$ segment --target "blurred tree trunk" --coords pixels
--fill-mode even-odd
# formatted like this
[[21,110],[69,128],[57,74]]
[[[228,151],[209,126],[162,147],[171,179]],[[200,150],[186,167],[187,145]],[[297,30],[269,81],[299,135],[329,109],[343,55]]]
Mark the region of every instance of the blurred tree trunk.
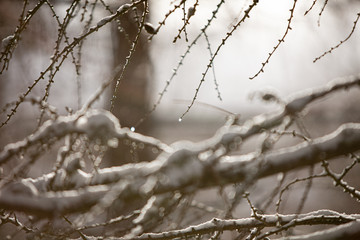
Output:
[[[130,62],[123,77],[116,93],[116,98],[114,102],[114,107],[112,113],[119,119],[121,126],[131,128],[147,113],[149,98],[147,91],[147,87],[151,77],[151,66],[149,52],[149,46],[147,42],[147,37],[143,31],[136,46],[136,50],[131,57]],[[125,63],[125,58],[129,55],[132,43],[138,32],[138,24],[134,19],[134,12],[120,16],[120,25],[116,24],[112,24],[112,32],[114,71],[117,72],[115,76],[117,80]],[[105,165],[115,166],[130,162],[149,161],[154,157],[150,149],[142,148],[129,142],[119,142],[119,146],[115,149],[109,149],[105,156]],[[119,214],[127,215],[140,206],[145,202],[135,201],[125,207],[121,203],[116,202],[108,213],[109,220]],[[150,118],[136,128],[136,132],[148,135],[152,124]],[[126,228],[132,224],[130,219],[115,226],[117,230],[120,234],[122,228]],[[105,231],[114,230],[113,225],[110,229],[104,228]],[[136,14],[141,17],[141,11]],[[112,90],[115,88],[116,83],[115,81]]]
[[[121,126],[131,128],[145,115],[148,110],[149,97],[147,92],[147,88],[151,75],[151,66],[149,54],[149,46],[145,30],[141,35],[137,44],[135,53],[131,57],[130,62],[126,69],[125,74],[118,88],[114,105],[113,113],[120,121]],[[114,59],[114,69],[121,70],[125,63],[125,59],[129,55],[132,43],[138,33],[139,23],[135,20],[137,15],[140,21],[143,9],[139,7],[137,13],[131,11],[120,18],[120,24],[113,24],[112,35]],[[119,143],[119,147],[108,152],[107,159],[110,159],[110,165],[117,165],[122,164],[125,162],[151,160],[150,151],[146,149],[142,149],[130,143]],[[149,119],[136,128],[136,132],[145,134],[149,134],[152,123]],[[116,78],[121,74],[118,70]],[[113,90],[116,83],[114,82]]]

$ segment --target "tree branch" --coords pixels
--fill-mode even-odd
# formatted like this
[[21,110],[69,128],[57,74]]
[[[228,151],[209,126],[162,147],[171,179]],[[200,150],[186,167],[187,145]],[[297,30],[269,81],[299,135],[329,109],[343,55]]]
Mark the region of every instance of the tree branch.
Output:
[[192,236],[198,234],[204,234],[218,231],[249,229],[257,227],[273,227],[279,225],[285,225],[291,223],[295,226],[304,225],[331,224],[337,225],[351,222],[350,224],[356,223],[360,217],[359,215],[343,215],[334,211],[326,210],[318,210],[320,211],[308,212],[310,213],[296,215],[296,214],[283,215],[279,214],[271,215],[258,215],[261,219],[261,220],[253,218],[231,219],[227,219],[225,220],[213,218],[212,220],[193,226],[182,229],[159,233],[152,233],[144,234],[138,237],[134,236],[122,238],[122,240],[129,239],[158,239],[156,240],[165,239],[169,239]]
[[[76,186],[77,190],[76,199],[87,199],[94,205],[109,187],[95,188],[99,186],[114,183],[118,184],[126,182],[128,186],[119,194],[118,199],[126,201],[156,194],[167,192],[198,188],[208,188],[243,181],[250,178],[256,180],[264,177],[314,164],[323,160],[330,160],[334,158],[360,149],[360,124],[343,124],[337,131],[325,136],[314,140],[310,143],[304,143],[291,147],[282,149],[265,155],[260,162],[255,153],[244,155],[223,157],[209,170],[206,160],[200,160],[197,156],[199,152],[184,148],[171,153],[162,153],[154,162],[131,164],[101,170],[97,173],[87,174],[78,169],[76,174],[66,175],[54,183],[57,187]],[[52,175],[47,175],[37,179],[25,179],[20,183],[8,186],[11,191],[0,190],[0,208],[28,211],[38,211],[50,214],[67,212],[69,208],[75,211],[85,204],[81,200],[75,201],[73,195],[65,191],[57,194],[51,192],[44,195],[36,193],[46,190]],[[21,190],[14,190],[18,184],[22,184]],[[59,206],[54,207],[55,202],[59,202]]]
[[[228,153],[236,149],[236,146],[249,137],[266,129],[270,129],[282,123],[284,119],[302,110],[311,102],[332,92],[359,84],[360,78],[354,78],[347,81],[332,83],[326,87],[300,95],[289,100],[280,111],[270,114],[257,116],[245,122],[242,126],[229,124],[219,129],[213,137],[199,143],[185,142],[178,142],[168,146],[156,139],[132,132],[128,129],[121,128],[116,118],[107,111],[92,110],[83,115],[60,118],[54,122],[46,122],[37,132],[20,142],[8,145],[0,155],[0,162],[5,162],[16,154],[37,142],[53,138],[58,138],[74,132],[86,135],[91,140],[100,139],[103,144],[114,138],[120,139],[127,138],[157,147],[163,151],[153,162],[144,162],[99,170],[94,173],[86,173],[80,169],[69,169],[64,165],[58,174],[51,173],[36,179],[24,179],[19,183],[12,183],[0,191],[0,208],[50,215],[66,213],[70,211],[79,211],[84,207],[90,207],[98,202],[101,198],[105,198],[104,193],[112,190],[114,186],[124,186],[116,189],[116,197],[121,201],[127,202],[137,199],[147,199],[151,196],[168,192],[181,191],[185,192],[247,181],[255,181],[261,178],[315,164],[323,160],[329,160],[356,151],[360,149],[360,123],[354,123],[344,124],[331,134],[290,147],[271,152],[265,152],[260,155],[256,152],[244,155],[227,156]],[[82,199],[86,199],[86,206]]]

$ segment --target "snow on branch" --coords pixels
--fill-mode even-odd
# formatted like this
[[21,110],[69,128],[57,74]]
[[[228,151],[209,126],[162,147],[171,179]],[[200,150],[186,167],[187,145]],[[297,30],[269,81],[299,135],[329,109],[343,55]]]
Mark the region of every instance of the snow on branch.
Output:
[[50,120],[46,122],[33,134],[21,141],[14,143],[8,144],[0,154],[0,165],[5,163],[15,155],[18,154],[36,144],[42,144],[54,138],[59,140],[69,134],[85,134],[90,140],[99,139],[104,144],[106,144],[114,138],[119,139],[127,138],[137,142],[141,142],[158,148],[163,151],[168,151],[169,147],[157,139],[135,133],[126,128],[120,128],[119,120],[109,112],[98,110],[90,110],[84,114],[80,112],[70,116],[60,117],[54,121]]
[[11,184],[1,190],[0,205],[2,209],[13,209],[18,211],[22,211],[44,217],[59,216],[62,214],[77,212],[86,210],[98,202],[110,188],[99,186],[92,188],[88,188],[82,191],[78,190],[62,191],[61,193],[51,192],[40,194],[31,184],[22,183],[20,184]]
[[358,219],[355,221],[349,222],[349,223],[332,228],[327,230],[319,231],[309,234],[305,235],[288,237],[284,238],[284,240],[327,240],[348,239],[356,239],[360,238],[360,220]]
[[[360,124],[344,124],[336,131],[326,136],[314,140],[310,143],[304,143],[291,147],[282,149],[265,155],[260,163],[256,153],[244,155],[221,157],[216,164],[199,158],[199,152],[188,146],[170,153],[166,152],[160,154],[158,158],[149,163],[130,164],[101,170],[97,173],[89,174],[78,169],[76,174],[71,174],[64,176],[55,183],[57,189],[66,189],[66,186],[76,186],[77,192],[68,190],[59,192],[45,192],[53,174],[49,174],[37,179],[25,179],[21,182],[10,186],[0,192],[0,207],[14,210],[37,211],[49,214],[66,212],[70,209],[75,211],[80,210],[84,203],[81,199],[86,199],[90,202],[88,206],[97,202],[104,192],[110,189],[106,184],[114,183],[127,185],[118,196],[118,199],[137,199],[152,195],[179,190],[186,191],[223,185],[243,181],[249,177],[254,180],[271,175],[314,164],[323,160],[330,160],[334,158],[360,149]],[[74,201],[74,196],[78,201]]]
[[[120,166],[101,169],[87,173],[78,163],[83,155],[70,154],[59,169],[40,177],[23,179],[18,182],[1,182],[0,199],[0,209],[28,212],[40,216],[52,217],[86,211],[77,224],[90,221],[115,201],[125,205],[138,200],[147,201],[138,217],[132,222],[138,226],[131,233],[138,236],[146,232],[144,225],[147,219],[155,219],[154,214],[168,209],[184,195],[203,189],[225,186],[234,183],[249,183],[274,174],[286,172],[308,166],[360,150],[360,123],[349,123],[341,125],[337,130],[325,136],[293,146],[271,151],[261,152],[257,151],[248,154],[234,153],[242,143],[250,137],[260,133],[264,130],[270,130],[293,118],[312,102],[337,90],[350,88],[359,85],[360,78],[352,78],[348,80],[333,82],[323,88],[295,95],[285,102],[282,109],[269,114],[259,115],[240,125],[235,119],[231,119],[210,138],[197,143],[180,141],[169,146],[154,138],[143,135],[121,127],[118,121],[110,112],[103,110],[89,110],[85,113],[81,111],[69,116],[47,121],[33,134],[21,141],[6,146],[0,155],[0,164],[10,161],[15,156],[25,153],[31,147],[53,139],[58,140],[70,135],[85,135],[89,141],[114,147],[113,141],[126,139],[160,149],[161,153],[151,162],[130,163]],[[217,226],[214,220],[206,225]],[[259,219],[245,220],[256,223]]]
[[331,210],[319,210],[317,211],[311,212],[304,214],[294,214],[284,215],[280,214],[270,215],[258,215],[260,219],[253,218],[229,219],[224,220],[215,218],[209,221],[182,229],[159,233],[152,233],[144,234],[138,237],[132,236],[129,238],[125,237],[120,239],[154,239],[158,240],[163,239],[170,239],[182,237],[184,238],[193,236],[197,234],[202,234],[217,231],[219,231],[249,229],[257,227],[272,227],[282,225],[292,225],[292,227],[302,225],[330,224],[335,225],[347,223],[351,222],[353,224],[360,225],[356,222],[360,220],[360,215],[343,215]]
[[[174,41],[184,32],[186,41],[191,40],[186,29],[192,16],[200,14],[198,7],[200,1],[196,0],[190,7],[185,0],[174,1],[156,29],[149,22],[149,1],[143,0],[124,1],[113,3],[106,1],[71,1],[64,12],[48,0],[29,1],[24,0],[18,24],[13,33],[2,39],[0,53],[0,74],[8,71],[9,63],[16,48],[34,16],[39,15],[41,9],[49,7],[57,32],[50,61],[17,97],[15,101],[6,103],[1,113],[9,112],[0,123],[0,128],[6,126],[24,102],[38,105],[41,111],[35,131],[18,142],[8,143],[0,152],[0,226],[6,226],[1,231],[8,235],[8,224],[18,232],[5,237],[21,238],[23,233],[30,239],[106,239],[177,239],[182,238],[221,239],[223,231],[232,231],[232,237],[238,239],[265,239],[277,235],[286,239],[360,239],[360,215],[341,213],[326,209],[302,213],[314,178],[326,177],[347,196],[360,201],[360,190],[350,177],[360,162],[356,152],[360,150],[360,123],[345,123],[327,135],[312,139],[302,119],[303,111],[315,101],[335,92],[360,86],[360,75],[333,81],[323,87],[302,92],[283,99],[270,93],[261,94],[263,100],[276,102],[280,108],[275,111],[250,118],[243,122],[232,113],[227,121],[213,136],[196,143],[188,141],[179,141],[169,145],[158,139],[134,132],[135,128],[149,117],[155,110],[192,49],[204,36],[210,52],[210,58],[196,89],[192,101],[179,120],[187,114],[195,101],[210,69],[214,70],[214,61],[235,31],[247,21],[258,5],[258,0],[245,1],[239,15],[212,52],[208,31],[224,10],[225,0],[217,0],[204,25],[190,42],[151,110],[130,129],[122,127],[112,112],[116,95],[112,97],[110,111],[91,109],[93,105],[115,81],[116,92],[128,66],[138,63],[133,57],[143,36],[143,27],[150,35],[149,40],[159,33],[170,16],[176,18],[176,10],[182,10],[182,22]],[[90,99],[82,106],[81,101],[82,50],[86,39],[110,24],[115,24],[131,45],[124,64],[115,70],[119,76],[106,80]],[[69,116],[60,116],[48,102],[55,77],[69,60],[73,63],[77,77],[78,112],[68,111]],[[280,214],[280,201],[284,207],[290,185],[308,182],[294,214]],[[258,72],[251,79],[261,74],[271,58],[290,33],[299,1],[292,0],[284,32]],[[119,142],[132,149],[122,155],[111,156],[111,160],[123,165],[101,168],[109,148],[117,148]],[[249,196],[262,182],[257,184],[259,180],[274,175],[278,176],[276,184],[251,200]],[[290,236],[295,226],[326,225],[329,229],[306,235]],[[300,143],[274,150],[273,145],[286,134],[295,136]],[[346,163],[340,175],[328,162],[346,155],[353,160],[351,164]],[[314,60],[315,62],[344,44],[353,35],[360,18],[358,13],[348,36],[338,44]],[[236,219],[241,199],[246,199],[251,215],[245,218]],[[250,142],[256,136],[263,142],[252,152],[242,153],[242,146]],[[215,206],[208,206],[197,198],[215,194],[220,199]],[[31,97],[37,85],[46,80],[43,98]],[[153,150],[153,160],[148,162],[137,151],[145,147]],[[134,21],[136,34],[133,39],[125,27],[128,21]],[[36,169],[42,159],[53,168],[50,172],[43,173],[45,168]],[[131,153],[139,161],[128,163],[127,159],[113,159],[124,157]],[[309,166],[309,171],[296,172],[301,178],[288,173]],[[49,121],[43,122],[46,111],[52,116]],[[328,2],[326,0],[319,14],[319,20]],[[215,78],[215,88],[221,101],[219,89]],[[305,14],[311,10],[317,1],[315,0]],[[269,192],[271,194],[265,202],[261,203]],[[81,22],[72,25],[77,18]],[[188,210],[192,207],[196,207],[194,212]],[[322,173],[316,173],[318,166]],[[103,15],[96,20],[95,15]],[[277,208],[267,210],[272,205]],[[56,146],[57,157],[53,151]]]
[[357,77],[353,77],[338,79],[334,80],[330,82],[325,86],[317,89],[313,89],[298,93],[293,95],[290,100],[286,106],[287,111],[291,114],[292,113],[298,112],[304,109],[308,105],[312,102],[338,90],[346,90],[356,86],[360,86],[360,77],[356,76]]
[[277,173],[284,172],[294,169],[315,164],[323,160],[329,160],[336,157],[359,150],[360,150],[360,124],[351,123],[340,126],[337,130],[330,134],[320,138],[314,139],[311,143],[305,142],[292,147],[280,149],[265,155],[261,163],[256,161],[257,154],[253,153],[246,155],[232,156],[228,156],[221,159],[219,167],[224,169],[219,170],[219,174],[225,178],[236,178],[236,181],[244,179],[252,169],[257,169],[256,178],[269,176]]

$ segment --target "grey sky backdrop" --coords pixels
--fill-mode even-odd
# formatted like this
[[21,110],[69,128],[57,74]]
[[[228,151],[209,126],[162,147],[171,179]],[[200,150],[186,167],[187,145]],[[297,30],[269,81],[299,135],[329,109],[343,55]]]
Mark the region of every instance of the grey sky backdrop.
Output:
[[[311,1],[302,1],[297,3],[293,20],[291,25],[293,29],[287,36],[284,43],[277,50],[266,67],[264,73],[254,80],[249,80],[260,68],[262,63],[284,33],[286,28],[292,2],[277,1],[262,1],[254,8],[246,22],[236,31],[234,35],[221,50],[214,63],[216,76],[223,101],[219,101],[214,85],[212,71],[208,73],[205,83],[200,91],[198,100],[216,106],[224,108],[235,113],[259,112],[270,107],[256,100],[249,102],[249,96],[255,91],[269,89],[284,97],[296,91],[320,85],[339,77],[358,73],[360,60],[359,32],[357,28],[350,40],[337,49],[314,64],[313,59],[345,39],[351,30],[360,4],[344,4],[338,1],[330,2],[322,15],[318,26],[319,13],[322,6],[319,2],[308,15],[304,16],[304,12],[311,6]],[[158,116],[176,120],[186,109],[187,103],[178,104],[174,103],[174,99],[191,100],[195,93],[196,88],[209,60],[209,53],[203,37],[198,44],[194,47],[181,68],[178,75],[173,81],[162,103],[157,112]],[[181,55],[185,53],[187,45],[182,39],[175,44],[170,44],[182,23],[180,20],[182,12],[180,10],[176,19],[174,15],[167,21],[164,29],[153,39],[152,56],[154,62],[155,84],[150,92],[154,94],[152,98],[157,98],[156,93],[162,89],[172,73],[172,69],[177,65]],[[248,6],[251,1],[239,1],[236,5],[233,0],[230,7],[223,8],[220,12],[215,24],[210,27],[208,32],[213,52],[229,30],[231,21],[237,17],[241,9]],[[210,17],[214,8],[218,1],[207,1],[205,5],[200,1],[199,11],[191,20],[188,29],[190,43]],[[152,8],[158,10],[156,15],[151,16],[154,25],[162,19],[168,8],[166,1],[156,1]],[[186,117],[190,118],[210,117],[215,111],[195,106]],[[207,4],[208,8],[203,7]]]
[[[353,26],[353,22],[360,7],[360,3],[352,1],[345,5],[343,1],[330,1],[322,15],[318,26],[319,13],[322,6],[319,1],[308,15],[304,16],[304,12],[310,7],[312,1],[298,1],[295,11],[295,15],[291,25],[293,29],[287,36],[284,42],[275,53],[263,73],[253,80],[248,79],[260,69],[261,64],[285,32],[292,2],[277,0],[273,1],[260,1],[251,13],[250,18],[246,20],[222,48],[214,62],[216,76],[223,101],[218,100],[211,69],[199,93],[198,101],[226,109],[234,113],[253,114],[272,108],[257,100],[250,101],[249,96],[255,91],[270,89],[284,97],[296,91],[320,85],[339,77],[358,73],[360,64],[359,27],[355,31],[352,37],[338,49],[313,64],[313,59],[337,44],[348,36]],[[188,102],[176,103],[175,99],[189,101],[193,98],[196,88],[209,60],[207,45],[203,36],[192,49],[169,88],[162,102],[154,114],[156,118],[175,122],[186,109]],[[151,55],[153,67],[153,74],[149,90],[150,99],[149,107],[154,103],[172,73],[172,69],[176,67],[181,55],[185,53],[188,44],[184,40],[184,36],[175,44],[171,43],[182,24],[182,10],[178,11],[166,20],[166,24],[153,39],[151,45]],[[112,77],[112,48],[110,26],[106,26],[88,38],[84,46],[82,71],[81,98],[83,103],[105,81]],[[4,74],[3,78],[20,79],[24,84],[24,90],[38,77],[38,73],[47,67],[49,57],[52,53],[53,42],[43,42],[39,48],[23,49],[21,43],[16,50],[8,72]],[[64,105],[77,109],[77,88],[74,66],[68,61],[57,76],[48,101],[64,113]],[[251,1],[229,1],[220,11],[217,18],[209,28],[208,34],[211,42],[212,52],[214,52],[221,40],[231,28],[231,23],[235,23],[234,19],[238,18],[241,10],[247,7]],[[190,43],[210,17],[218,1],[201,1],[198,9],[187,28]],[[197,104],[183,120],[218,118],[220,113],[215,110]],[[156,26],[168,11],[169,5],[167,0],[151,1],[151,23]],[[44,21],[38,27],[40,33],[56,36],[56,29],[51,21]],[[15,100],[20,88],[8,84],[5,94],[8,101]],[[40,96],[46,84],[45,80],[33,91]],[[96,12],[93,25],[108,13],[106,12]],[[96,106],[100,107],[109,105],[104,98]],[[73,36],[80,35],[78,27],[74,26]],[[50,16],[48,11],[42,10],[45,19]],[[64,12],[65,8],[60,4],[58,13]],[[190,1],[186,6],[191,6]]]

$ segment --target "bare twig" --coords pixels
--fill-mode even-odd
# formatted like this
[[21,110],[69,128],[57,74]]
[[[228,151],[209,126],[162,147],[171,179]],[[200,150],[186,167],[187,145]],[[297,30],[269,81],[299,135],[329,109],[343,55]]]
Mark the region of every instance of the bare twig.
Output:
[[316,57],[313,61],[314,63],[322,58],[326,55],[332,53],[332,51],[338,48],[347,41],[348,41],[354,32],[358,21],[360,17],[360,13],[358,13],[356,18],[353,24],[353,26],[350,33],[349,34],[345,39],[340,41],[336,46],[332,47],[327,51],[323,53],[323,54],[318,57]]

